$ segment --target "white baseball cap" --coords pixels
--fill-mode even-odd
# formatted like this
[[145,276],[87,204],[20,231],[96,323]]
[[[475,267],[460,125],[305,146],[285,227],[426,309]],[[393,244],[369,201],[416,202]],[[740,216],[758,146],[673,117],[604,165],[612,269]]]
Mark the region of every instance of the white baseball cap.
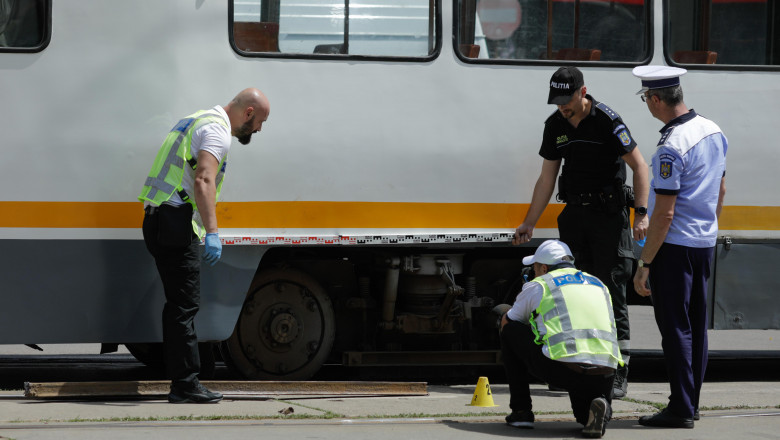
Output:
[[524,257],[522,261],[524,265],[531,265],[534,263],[544,264],[550,266],[559,264],[565,261],[563,258],[568,256],[573,259],[572,254],[568,246],[564,243],[558,240],[547,240],[538,247],[534,255]]

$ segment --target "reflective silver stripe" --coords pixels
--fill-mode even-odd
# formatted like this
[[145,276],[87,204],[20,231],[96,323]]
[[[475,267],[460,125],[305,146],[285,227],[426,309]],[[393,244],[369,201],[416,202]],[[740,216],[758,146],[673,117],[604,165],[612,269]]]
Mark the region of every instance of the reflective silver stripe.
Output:
[[[179,121],[174,129],[180,125],[183,120],[190,120],[185,130],[178,130],[179,134],[171,145],[167,156],[156,177],[147,177],[145,185],[151,187],[146,197],[154,199],[159,191],[163,191],[165,194],[172,195],[177,189],[177,187],[165,181],[171,167],[174,166],[183,170],[185,166],[185,159],[178,155],[178,151],[183,141],[190,132],[204,125],[201,121],[206,118],[211,117],[217,118],[223,121],[225,120],[218,112],[206,111],[195,116],[189,116]],[[185,157],[190,153],[185,151]]]
[[604,330],[594,329],[571,329],[567,331],[567,335],[561,334],[554,335],[549,338],[550,344],[553,345],[563,342],[569,339],[600,339],[614,344],[616,341],[612,333]]
[[[546,322],[558,316],[562,333],[548,337],[548,342],[550,346],[563,343],[567,353],[572,355],[577,353],[576,339],[600,339],[611,343],[614,357],[619,359],[619,349],[615,335],[611,332],[597,329],[573,329],[568,309],[560,286],[555,283],[553,276],[549,274],[541,275],[549,290],[555,306],[542,317]],[[600,287],[605,296],[605,301],[611,323],[614,329],[614,316],[608,289],[601,283],[596,280],[591,280],[580,272],[576,272],[573,276],[584,284],[588,284]]]
[[167,194],[172,194],[176,189],[176,187],[163,180],[158,177],[147,177],[145,182],[145,186],[150,186],[151,188],[148,197],[153,199],[159,189]]
[[181,131],[173,143],[163,165],[159,171],[156,178],[148,178],[146,182],[146,186],[151,186],[152,188],[147,196],[153,199],[158,190],[163,191],[167,194],[172,194],[176,188],[163,180],[173,166],[183,169],[185,161],[182,157],[178,155],[178,151],[181,144],[189,132],[199,127],[198,122],[205,117],[211,116],[223,119],[218,113],[212,112],[206,112],[195,118],[184,118],[187,119],[192,119],[192,121],[187,127],[186,131]]
[[178,155],[178,150],[181,143],[195,122],[194,120],[188,127],[186,131],[180,131],[176,139],[170,148],[167,156],[162,166],[158,172],[156,177],[147,177],[145,185],[151,187],[146,197],[154,199],[159,191],[162,191],[166,194],[171,195],[177,188],[164,180],[170,170],[171,166],[175,166],[183,169],[184,159]]
[[[560,286],[556,285],[552,276],[548,273],[542,276],[547,286],[556,307],[546,314],[544,318],[545,322],[549,321],[547,316],[554,317],[558,316],[561,327],[562,333],[553,336],[548,340],[551,346],[566,340],[565,347],[567,354],[577,354],[576,341],[570,336],[573,329],[568,310]],[[561,339],[557,342],[553,342],[552,339]]]

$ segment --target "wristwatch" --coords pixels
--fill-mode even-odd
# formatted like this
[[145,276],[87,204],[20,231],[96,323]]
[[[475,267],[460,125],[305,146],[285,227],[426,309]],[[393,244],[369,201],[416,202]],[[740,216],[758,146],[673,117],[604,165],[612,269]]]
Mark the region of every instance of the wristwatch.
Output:
[[639,259],[638,262],[638,268],[649,268],[651,264],[651,263],[646,262],[641,259]]
[[647,213],[647,208],[643,206],[641,206],[635,208],[635,213],[639,215],[646,215]]

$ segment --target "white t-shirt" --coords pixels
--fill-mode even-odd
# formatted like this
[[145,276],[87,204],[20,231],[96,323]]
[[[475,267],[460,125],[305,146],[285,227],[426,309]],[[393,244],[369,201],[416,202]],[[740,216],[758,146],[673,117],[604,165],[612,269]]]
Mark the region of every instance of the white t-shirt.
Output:
[[[539,305],[542,299],[544,292],[544,287],[538,282],[532,281],[524,284],[522,290],[517,296],[515,302],[512,307],[507,313],[508,319],[530,325],[530,320],[532,313]],[[597,356],[586,354],[577,354],[572,356],[557,359],[557,361],[563,362],[582,363],[616,368],[618,363],[608,356]],[[537,329],[540,335],[546,335],[546,330],[542,315],[535,318]],[[541,349],[545,356],[550,358],[549,348],[545,344]]]
[[[227,156],[231,143],[231,129],[229,119],[223,108],[219,104],[211,109],[216,111],[224,118],[227,123],[227,127],[217,123],[213,123],[205,125],[197,129],[193,132],[191,145],[190,149],[192,157],[197,159],[201,150],[206,151],[214,156],[219,163],[223,158]],[[194,196],[194,184],[195,170],[185,163],[182,187],[192,199]],[[185,203],[175,191],[171,198],[165,203],[177,206],[181,205]],[[227,165],[227,161],[223,165],[224,169]]]

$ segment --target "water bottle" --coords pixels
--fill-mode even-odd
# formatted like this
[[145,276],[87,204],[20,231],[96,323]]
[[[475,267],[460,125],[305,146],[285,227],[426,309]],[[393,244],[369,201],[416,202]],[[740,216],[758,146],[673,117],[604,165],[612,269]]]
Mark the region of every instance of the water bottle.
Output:
[[642,238],[641,240],[634,240],[634,250],[633,248],[635,258],[638,259],[640,258],[642,251],[646,241],[646,238]]

